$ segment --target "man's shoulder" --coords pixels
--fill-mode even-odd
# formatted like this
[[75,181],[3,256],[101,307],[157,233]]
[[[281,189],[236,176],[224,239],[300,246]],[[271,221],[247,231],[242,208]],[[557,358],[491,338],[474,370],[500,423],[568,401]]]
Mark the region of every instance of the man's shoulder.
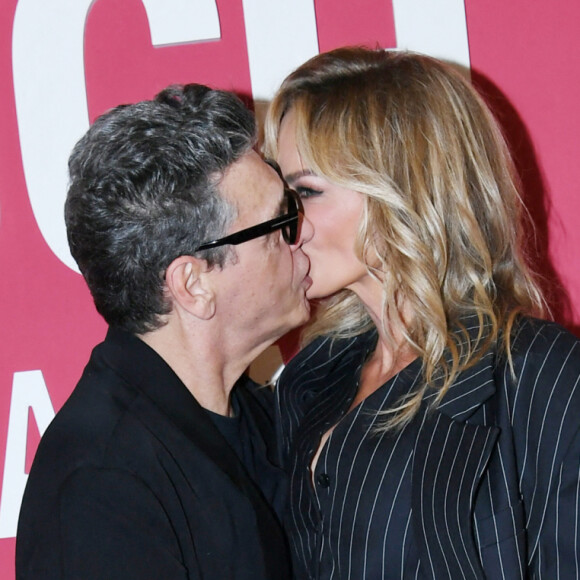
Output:
[[83,376],[64,405],[57,413],[42,437],[35,456],[29,477],[29,486],[34,486],[37,481],[42,485],[58,487],[69,474],[80,467],[93,466],[97,468],[105,466],[111,462],[111,456],[121,454],[121,446],[115,444],[115,440],[126,439],[126,425],[131,406],[138,395],[129,389],[120,381],[106,373],[92,369],[89,363]]
[[126,372],[119,373],[117,368],[107,360],[107,341],[96,346],[77,384],[42,436],[33,463],[29,477],[29,486],[50,486],[55,492],[69,474],[80,468],[114,468],[125,464],[129,461],[135,464],[154,460],[159,445],[156,441],[161,437],[169,438],[174,431],[170,420],[155,403],[145,396],[140,387],[138,372],[133,380]]
[[119,459],[125,444],[127,430],[122,427],[126,422],[127,412],[137,395],[125,386],[110,370],[98,365],[91,359],[78,383],[68,399],[56,415],[42,436],[29,474],[20,512],[19,525],[19,551],[30,556],[35,549],[33,544],[37,539],[57,545],[58,539],[50,537],[58,529],[62,500],[69,497],[68,486],[83,474],[90,474],[89,479],[108,469],[114,469],[123,463]]

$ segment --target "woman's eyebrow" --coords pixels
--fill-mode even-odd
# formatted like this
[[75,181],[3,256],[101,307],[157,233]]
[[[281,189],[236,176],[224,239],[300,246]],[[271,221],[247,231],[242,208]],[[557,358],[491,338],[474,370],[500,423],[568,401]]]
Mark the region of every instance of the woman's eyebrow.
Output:
[[312,171],[308,169],[304,169],[304,170],[297,171],[283,177],[288,184],[290,184],[294,182],[298,179],[302,177],[315,175],[316,174]]

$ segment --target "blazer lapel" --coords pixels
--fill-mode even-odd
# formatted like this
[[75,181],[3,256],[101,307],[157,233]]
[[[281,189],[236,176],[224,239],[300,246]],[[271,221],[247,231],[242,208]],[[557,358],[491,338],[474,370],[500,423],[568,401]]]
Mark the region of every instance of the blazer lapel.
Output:
[[412,496],[413,520],[420,556],[422,572],[425,578],[466,578],[485,579],[473,535],[472,507],[475,493],[495,445],[500,431],[497,427],[489,427],[465,422],[495,393],[495,385],[493,379],[493,356],[489,355],[472,368],[462,374],[459,380],[454,383],[437,409],[428,411],[426,407],[419,428],[413,462]]

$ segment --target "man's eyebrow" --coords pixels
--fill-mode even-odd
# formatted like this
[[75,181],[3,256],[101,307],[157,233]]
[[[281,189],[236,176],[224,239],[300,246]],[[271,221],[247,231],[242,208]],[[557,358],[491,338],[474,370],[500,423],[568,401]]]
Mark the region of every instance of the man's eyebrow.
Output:
[[289,184],[291,184],[297,180],[302,177],[315,175],[316,174],[312,171],[308,169],[304,169],[299,171],[298,171],[285,176],[284,177],[285,181]]

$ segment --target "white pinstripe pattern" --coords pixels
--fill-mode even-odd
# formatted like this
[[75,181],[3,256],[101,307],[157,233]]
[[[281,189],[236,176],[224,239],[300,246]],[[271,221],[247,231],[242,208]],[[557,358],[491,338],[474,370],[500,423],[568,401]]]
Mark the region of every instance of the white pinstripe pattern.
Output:
[[[512,341],[516,381],[498,353],[489,352],[480,362],[457,379],[435,413],[421,412],[405,430],[387,434],[376,432],[377,410],[386,409],[413,386],[420,366],[418,361],[381,387],[353,411],[346,413],[355,394],[359,367],[376,340],[374,333],[332,344],[328,339],[317,341],[290,362],[280,380],[277,396],[282,458],[290,474],[290,505],[287,521],[297,579],[405,579],[409,578],[464,579],[470,578],[563,580],[580,578],[580,341],[557,325],[525,319]],[[328,487],[312,486],[309,465],[323,433],[336,424],[319,457],[314,476],[327,475]]]
[[[469,562],[470,566],[470,570],[474,577],[478,576],[475,571],[471,562],[468,557],[468,551],[467,551],[465,538],[460,534],[461,545],[465,556]],[[465,476],[467,464],[464,464],[464,469],[462,470],[462,474],[460,482],[460,487],[464,487],[463,486],[465,480]],[[457,527],[461,526],[460,525],[460,515],[458,505],[455,512]],[[473,440],[470,446],[470,453],[473,446]]]

